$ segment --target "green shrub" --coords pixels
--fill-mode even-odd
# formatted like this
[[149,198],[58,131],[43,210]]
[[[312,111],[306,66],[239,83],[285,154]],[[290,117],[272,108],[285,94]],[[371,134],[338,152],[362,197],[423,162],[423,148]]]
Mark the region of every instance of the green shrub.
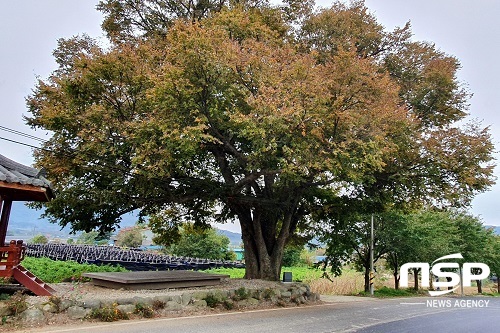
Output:
[[271,299],[272,297],[276,296],[276,295],[275,291],[271,288],[268,288],[264,290],[263,294],[263,298],[267,300]]
[[113,305],[109,306],[102,307],[97,309],[93,309],[90,314],[89,317],[93,319],[97,319],[106,322],[111,322],[120,320],[125,319],[129,319],[128,315],[124,312],[117,308],[118,305],[115,302]]
[[154,316],[154,312],[153,308],[147,305],[141,303],[137,303],[135,306],[135,308],[134,313],[139,315],[145,318],[153,318]]
[[250,298],[251,296],[250,292],[245,289],[245,287],[241,287],[236,290],[235,289],[235,294],[232,298],[236,301],[244,300]]
[[224,302],[224,301],[223,297],[219,294],[210,293],[203,299],[207,302],[207,306],[213,308],[217,307],[220,304]]
[[225,299],[227,300],[224,300],[223,305],[226,310],[230,310],[234,309],[234,305],[233,301],[229,300]]
[[293,247],[289,247],[285,248],[283,255],[282,262],[282,266],[290,266],[288,267],[295,266],[299,266],[301,263],[301,253],[302,249],[300,247],[292,246]]

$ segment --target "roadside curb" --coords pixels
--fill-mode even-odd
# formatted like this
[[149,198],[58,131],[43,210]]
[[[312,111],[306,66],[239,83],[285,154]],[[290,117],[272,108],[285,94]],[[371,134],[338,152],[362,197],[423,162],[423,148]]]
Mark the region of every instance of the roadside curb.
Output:
[[326,303],[345,303],[358,302],[362,302],[373,301],[377,299],[369,297],[354,296],[334,295],[320,295],[321,302],[322,301]]

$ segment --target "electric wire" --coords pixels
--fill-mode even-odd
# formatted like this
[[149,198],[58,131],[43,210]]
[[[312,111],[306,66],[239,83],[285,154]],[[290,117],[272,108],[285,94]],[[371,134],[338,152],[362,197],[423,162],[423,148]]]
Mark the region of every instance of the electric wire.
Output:
[[6,131],[6,132],[21,136],[27,138],[37,141],[42,142],[47,142],[48,140],[26,133],[19,131],[3,126],[0,125],[0,130]]
[[[33,139],[38,141],[42,143],[48,142],[49,141],[26,133],[22,132],[0,125],[0,130],[1,130],[27,138]],[[131,171],[123,167],[119,166],[114,166],[96,161],[94,159],[93,163],[101,167],[110,171],[118,171],[128,175],[133,175]],[[2,140],[29,147],[35,149],[53,153],[56,151],[49,149],[45,148],[19,141],[0,136],[0,140]],[[70,158],[70,154],[76,151],[73,149],[67,149],[66,152],[63,148],[62,153]]]

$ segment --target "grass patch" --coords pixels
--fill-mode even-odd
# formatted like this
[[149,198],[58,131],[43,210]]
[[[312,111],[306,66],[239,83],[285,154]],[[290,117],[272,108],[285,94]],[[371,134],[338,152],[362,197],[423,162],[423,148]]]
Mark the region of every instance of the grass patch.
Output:
[[481,294],[480,295],[495,297],[500,297],[500,293],[496,292],[484,292]]
[[58,283],[66,281],[70,281],[73,279],[80,279],[83,273],[94,272],[123,272],[128,270],[120,266],[103,265],[101,266],[96,265],[82,264],[72,261],[55,261],[48,258],[39,258],[27,257],[23,260],[22,265],[43,281],[47,283]]
[[[374,291],[374,297],[381,298],[407,297],[421,296],[423,292],[419,291],[416,291],[412,289],[400,289],[398,290],[384,286]],[[365,291],[358,293],[358,295],[365,296],[370,296],[370,292],[363,292]]]
[[[319,269],[299,266],[301,267],[283,267],[281,271],[280,277],[282,278],[283,272],[292,272],[292,278],[294,282],[303,282],[308,283],[313,280],[318,279],[322,276],[323,272]],[[231,279],[243,279],[245,272],[245,268],[219,268],[217,269],[205,270],[204,272],[208,273],[229,275]]]

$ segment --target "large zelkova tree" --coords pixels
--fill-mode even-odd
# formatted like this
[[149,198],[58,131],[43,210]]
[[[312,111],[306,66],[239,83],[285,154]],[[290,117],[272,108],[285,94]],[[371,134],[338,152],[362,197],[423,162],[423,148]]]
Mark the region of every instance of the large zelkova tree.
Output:
[[201,226],[212,221],[237,220],[241,226],[247,278],[278,279],[284,246],[298,235],[357,207],[370,212],[389,203],[414,203],[413,197],[464,202],[491,184],[491,144],[488,131],[476,125],[465,130],[450,124],[463,117],[466,97],[454,77],[459,62],[434,49],[432,45],[410,42],[409,26],[387,34],[360,1],[347,6],[337,2],[332,8],[315,12],[307,1],[289,1],[274,7],[263,1],[159,1],[107,0],[97,6],[105,15],[103,26],[111,42],[105,49],[86,36],[60,40],[54,55],[59,66],[49,78],[39,82],[27,100],[31,115],[26,120],[31,126],[51,131],[54,135],[36,154],[37,163],[45,167],[59,194],[47,205],[46,214],[55,220],[76,230],[112,230],[126,212],[139,210],[143,216],[164,220],[160,233],[176,235],[182,222],[192,221]]

